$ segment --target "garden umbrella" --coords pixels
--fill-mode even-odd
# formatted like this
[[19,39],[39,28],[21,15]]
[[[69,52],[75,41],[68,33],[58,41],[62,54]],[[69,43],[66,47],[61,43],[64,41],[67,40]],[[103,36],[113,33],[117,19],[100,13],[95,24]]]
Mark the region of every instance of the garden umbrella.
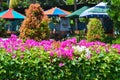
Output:
[[75,18],[79,18],[79,15],[84,11],[89,8],[87,7],[89,6],[83,6],[83,7],[79,9],[68,15],[65,17]]
[[0,13],[0,18],[13,19],[24,19],[25,17],[25,16],[18,12],[12,9],[8,9],[8,10],[1,12]]
[[59,8],[57,7],[53,7],[55,8],[52,8],[48,10],[44,11],[45,14],[49,16],[65,16],[69,14],[70,14],[70,12]]
[[108,9],[106,5],[108,4],[104,2],[102,2],[98,4],[97,5],[86,10],[82,13],[81,13],[79,17],[84,17],[93,18],[97,17],[95,18],[100,18],[109,17],[107,11]]

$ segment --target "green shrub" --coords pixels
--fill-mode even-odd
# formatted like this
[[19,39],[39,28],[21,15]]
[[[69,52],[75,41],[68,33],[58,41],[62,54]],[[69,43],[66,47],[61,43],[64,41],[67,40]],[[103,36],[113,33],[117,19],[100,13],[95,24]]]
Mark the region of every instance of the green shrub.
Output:
[[120,44],[120,37],[117,38],[112,41],[113,44]]
[[69,39],[65,41],[59,42],[61,41],[52,41],[44,40],[40,42],[39,42],[32,40],[28,40],[24,43],[14,35],[12,35],[9,39],[5,40],[0,39],[0,80],[119,80],[120,78],[120,45],[118,44],[114,44],[112,45],[97,41],[95,42],[89,42],[85,40],[81,40],[78,44],[76,38]]
[[48,25],[48,20],[49,22],[47,15],[44,15],[43,9],[41,8],[39,4],[35,3],[37,4],[31,4],[27,10],[26,11],[26,17],[23,22],[20,28],[20,38],[25,40],[28,39],[33,39],[39,41],[45,39],[49,39],[50,31]]
[[[114,25],[113,23],[114,27],[113,27],[116,32],[117,32],[116,36],[119,36],[120,34],[120,26],[119,28],[120,22],[120,16],[119,12],[120,8],[120,0],[110,0],[108,4],[109,9],[107,10],[109,11],[107,11],[110,17],[113,21]],[[104,0],[107,1],[109,0]]]
[[5,26],[6,20],[2,18],[0,18],[0,37],[6,37],[4,36],[6,31]]
[[67,58],[62,57],[58,57],[54,55],[53,57],[50,57],[48,52],[47,52],[42,48],[43,47],[39,48],[33,47],[35,48],[29,48],[31,49],[24,51],[26,52],[17,51],[13,53],[15,54],[5,53],[7,52],[3,49],[0,49],[0,79],[3,80],[119,80],[120,78],[120,55],[112,52],[108,53],[107,54],[104,50],[102,51],[98,54],[97,55],[95,51],[92,51],[92,54],[90,59],[87,59],[85,56],[86,53],[84,51],[80,53],[77,53],[75,57],[71,60]]
[[104,30],[102,26],[102,24],[99,19],[93,18],[95,19],[90,19],[90,20],[87,26],[88,26],[88,30],[86,38],[87,38],[87,41],[97,41],[95,40],[103,41],[104,39],[105,33],[104,35]]
[[0,32],[5,30],[4,26],[6,22],[6,20],[2,18],[0,18]]

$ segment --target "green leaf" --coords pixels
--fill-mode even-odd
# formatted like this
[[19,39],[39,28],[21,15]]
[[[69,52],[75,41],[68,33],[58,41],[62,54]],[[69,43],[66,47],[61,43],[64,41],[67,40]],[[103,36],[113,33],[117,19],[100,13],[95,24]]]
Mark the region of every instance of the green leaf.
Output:
[[100,58],[104,57],[104,54],[102,53],[100,53],[98,57]]
[[0,74],[5,73],[6,73],[6,70],[2,69],[0,69]]
[[118,21],[120,21],[120,15],[118,18]]
[[76,64],[75,61],[71,61],[73,62],[70,64],[75,65]]

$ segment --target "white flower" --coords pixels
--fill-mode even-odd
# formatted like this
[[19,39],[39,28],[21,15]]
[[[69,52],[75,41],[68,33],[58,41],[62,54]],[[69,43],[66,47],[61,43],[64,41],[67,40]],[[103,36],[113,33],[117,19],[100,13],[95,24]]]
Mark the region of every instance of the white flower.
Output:
[[88,59],[90,59],[92,55],[90,50],[88,49],[90,48],[86,48],[86,52],[85,57]]
[[86,47],[84,46],[77,46],[79,45],[71,47],[77,52],[80,53],[86,50]]
[[85,52],[86,50],[86,54],[91,54],[91,50],[90,52],[89,48],[86,48]]

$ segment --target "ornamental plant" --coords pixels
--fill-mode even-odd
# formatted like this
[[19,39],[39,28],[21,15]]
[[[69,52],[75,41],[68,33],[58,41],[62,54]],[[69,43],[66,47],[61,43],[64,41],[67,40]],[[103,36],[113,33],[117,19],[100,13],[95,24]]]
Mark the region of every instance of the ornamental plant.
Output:
[[102,24],[99,19],[95,18],[94,19],[90,19],[90,20],[87,26],[88,26],[88,31],[86,37],[88,42],[89,41],[97,41],[95,40],[103,41],[105,37],[104,28],[103,30]]
[[[119,37],[120,33],[120,26],[119,28],[120,22],[120,15],[119,11],[120,7],[120,1],[118,0],[110,0],[107,5],[109,7],[108,11],[107,11],[111,19],[112,19],[114,24],[113,23],[114,27],[114,31],[116,32],[116,37]],[[106,1],[108,0],[104,0]]]
[[4,28],[6,21],[6,20],[1,18],[0,21],[0,37],[3,37],[3,35],[5,32],[5,26]]
[[28,9],[26,9],[25,13],[26,11],[26,17],[23,22],[20,28],[20,37],[19,35],[20,38],[25,40],[28,39],[33,39],[39,41],[45,39],[49,39],[50,31],[48,25],[48,21],[49,21],[47,16],[45,15],[44,14],[43,10],[39,4],[37,3],[35,4],[31,4]]
[[21,39],[19,39],[14,35],[12,35],[9,39],[5,40],[0,39],[0,79],[3,80],[119,80],[120,74],[120,44],[114,44],[112,45],[104,43],[99,41],[89,42],[85,40],[81,40],[80,42],[77,42],[76,38],[69,39],[65,41],[59,42],[48,40],[44,40],[39,42],[34,40],[27,39],[24,43]]

